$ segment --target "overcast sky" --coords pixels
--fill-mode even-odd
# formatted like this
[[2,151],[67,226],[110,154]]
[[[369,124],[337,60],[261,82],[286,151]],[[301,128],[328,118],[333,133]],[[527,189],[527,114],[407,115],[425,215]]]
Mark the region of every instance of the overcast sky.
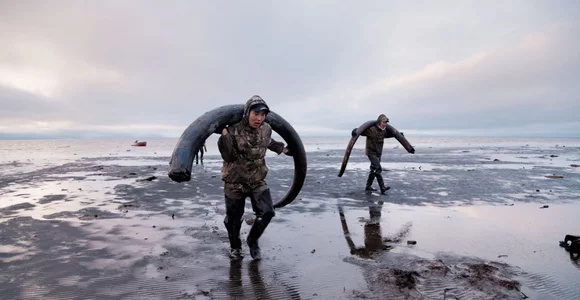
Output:
[[580,1],[467,1],[322,1],[41,1],[1,0],[0,8],[0,138],[179,137],[185,128],[204,112],[222,105],[243,103],[254,94],[262,96],[273,110],[289,121],[301,135],[348,135],[353,128],[383,113],[389,117],[393,126],[409,135],[580,136]]

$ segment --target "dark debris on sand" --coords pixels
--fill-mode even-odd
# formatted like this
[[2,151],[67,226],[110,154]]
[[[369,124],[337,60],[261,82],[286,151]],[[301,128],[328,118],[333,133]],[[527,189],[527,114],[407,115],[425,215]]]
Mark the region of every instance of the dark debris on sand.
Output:
[[[369,287],[375,297],[382,299],[524,299],[527,297],[520,290],[520,282],[510,278],[514,275],[508,265],[494,262],[488,262],[466,258],[424,259],[395,255],[389,259],[385,256],[377,261],[367,261],[363,263]],[[354,299],[368,298],[369,294],[359,293]]]

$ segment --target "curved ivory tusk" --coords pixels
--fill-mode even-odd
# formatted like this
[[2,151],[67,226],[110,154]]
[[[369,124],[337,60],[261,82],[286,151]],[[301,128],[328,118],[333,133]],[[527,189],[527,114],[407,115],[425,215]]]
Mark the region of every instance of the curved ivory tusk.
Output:
[[[244,105],[226,105],[207,112],[190,124],[183,133],[175,146],[170,162],[170,166],[168,176],[173,180],[177,182],[182,182],[191,180],[191,170],[194,157],[209,136],[227,125],[234,124],[242,120],[244,109]],[[305,180],[307,168],[307,162],[306,153],[302,142],[298,134],[290,124],[284,119],[271,110],[266,117],[265,122],[269,123],[273,130],[281,136],[285,141],[294,161],[294,177],[292,185],[286,195],[280,200],[274,203],[274,207],[279,208],[291,203],[297,196],[303,186]]]
[[[373,126],[376,125],[376,120],[372,120],[364,123],[357,128],[354,136],[352,136],[346,149],[341,168],[338,174],[338,177],[342,177],[349,159],[352,150],[358,138],[364,131]],[[413,153],[414,149],[402,133],[392,126],[386,123],[386,128],[385,130],[389,133],[390,137],[395,137],[408,152]]]

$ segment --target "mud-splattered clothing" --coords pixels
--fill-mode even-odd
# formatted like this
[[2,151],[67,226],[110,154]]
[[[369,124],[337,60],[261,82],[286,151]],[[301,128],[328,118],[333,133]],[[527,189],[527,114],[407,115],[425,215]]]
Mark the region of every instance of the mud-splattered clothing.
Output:
[[376,126],[372,126],[360,134],[366,137],[365,152],[366,156],[381,156],[383,151],[384,139],[394,137],[386,130],[382,130]]
[[228,134],[221,136],[218,141],[218,146],[223,159],[222,176],[222,180],[227,183],[234,183],[245,184],[253,187],[263,183],[269,170],[265,161],[266,150],[269,149],[279,154],[283,152],[284,147],[284,143],[278,142],[271,138],[272,130],[269,124],[264,123],[257,129],[251,128],[247,123],[241,122],[227,128]]
[[252,128],[249,123],[250,108],[255,105],[266,103],[258,96],[253,96],[246,104],[242,121],[228,127],[226,135],[221,135],[218,141],[218,148],[223,159],[222,174],[221,178],[224,182],[224,193],[226,205],[226,215],[224,222],[227,229],[231,249],[241,249],[239,234],[241,228],[246,198],[250,198],[256,218],[248,236],[247,242],[253,257],[259,253],[258,240],[275,214],[270,191],[265,181],[268,171],[265,159],[267,149],[280,154],[284,151],[285,145],[272,139],[272,127],[267,123],[263,122],[259,128]]

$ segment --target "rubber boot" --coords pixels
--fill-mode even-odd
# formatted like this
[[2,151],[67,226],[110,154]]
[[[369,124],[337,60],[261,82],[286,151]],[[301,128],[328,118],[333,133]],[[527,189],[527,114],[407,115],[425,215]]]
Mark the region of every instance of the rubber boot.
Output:
[[381,194],[385,194],[386,191],[390,189],[390,187],[389,186],[385,186],[383,179],[381,174],[377,173],[376,175],[377,179],[381,192]]
[[260,248],[258,244],[258,240],[266,229],[272,218],[271,213],[265,213],[262,217],[256,218],[247,238],[247,244],[250,249],[250,254],[253,259],[261,259],[261,252]]
[[370,173],[367,180],[366,185],[365,191],[376,191],[376,189],[372,187],[373,182],[375,177],[375,175],[374,173]]
[[243,258],[241,250],[242,243],[239,237],[240,232],[242,224],[241,220],[236,220],[226,217],[224,221],[225,226],[228,232],[228,236],[230,244],[230,258],[234,259],[238,259]]

